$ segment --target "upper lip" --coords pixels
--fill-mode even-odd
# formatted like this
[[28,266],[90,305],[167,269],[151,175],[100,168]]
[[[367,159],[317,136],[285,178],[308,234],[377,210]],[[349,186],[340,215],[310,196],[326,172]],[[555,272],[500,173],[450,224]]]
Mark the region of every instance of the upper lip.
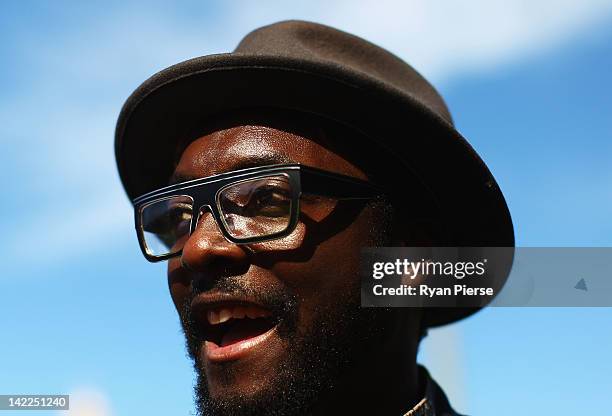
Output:
[[216,292],[218,293],[203,293],[196,296],[191,303],[191,309],[194,314],[197,314],[205,312],[210,309],[225,307],[244,306],[255,306],[269,311],[271,309],[263,304],[252,298]]
[[207,316],[207,312],[226,308],[229,309],[239,307],[255,307],[263,310],[267,312],[267,316],[273,315],[271,308],[250,297],[217,292],[210,292],[197,295],[191,302],[191,308],[192,318],[200,325],[206,327],[210,325]]

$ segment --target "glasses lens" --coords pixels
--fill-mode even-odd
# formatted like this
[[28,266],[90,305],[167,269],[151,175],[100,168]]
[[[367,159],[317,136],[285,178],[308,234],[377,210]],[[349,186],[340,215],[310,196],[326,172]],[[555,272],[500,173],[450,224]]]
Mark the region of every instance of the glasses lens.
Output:
[[154,201],[142,207],[140,213],[142,230],[147,251],[151,255],[156,256],[160,256],[177,253],[182,249],[185,242],[188,239],[193,215],[193,201],[191,197],[185,196],[173,196],[165,199]]
[[234,238],[241,239],[267,236],[285,231],[289,227],[292,201],[292,194],[290,185],[287,177],[283,175],[267,177],[243,181],[226,187],[219,193],[218,204],[222,218],[228,231]]

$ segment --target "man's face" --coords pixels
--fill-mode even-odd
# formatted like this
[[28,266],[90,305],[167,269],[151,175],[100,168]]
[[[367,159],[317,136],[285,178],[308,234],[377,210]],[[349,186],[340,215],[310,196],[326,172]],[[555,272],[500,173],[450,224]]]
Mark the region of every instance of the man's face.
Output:
[[[188,352],[194,361],[198,379],[196,388],[199,410],[211,414],[289,413],[290,408],[298,412],[318,395],[333,386],[345,367],[349,366],[371,347],[384,329],[377,312],[360,309],[359,253],[361,247],[376,244],[377,209],[358,201],[339,201],[304,195],[300,202],[301,209],[300,222],[290,235],[278,240],[247,245],[235,245],[225,240],[210,213],[203,213],[196,229],[184,246],[182,256],[169,261],[168,276],[172,299],[179,313],[187,339]],[[192,142],[181,155],[174,174],[178,178],[198,178],[251,166],[287,162],[295,162],[364,179],[364,172],[323,145],[326,139],[317,128],[294,130],[236,123],[233,127],[216,130]]]

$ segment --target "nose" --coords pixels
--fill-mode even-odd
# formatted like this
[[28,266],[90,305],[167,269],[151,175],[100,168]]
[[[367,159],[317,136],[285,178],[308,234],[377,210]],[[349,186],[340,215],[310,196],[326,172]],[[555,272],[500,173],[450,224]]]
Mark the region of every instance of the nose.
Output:
[[245,265],[248,261],[248,253],[244,248],[230,242],[225,239],[211,213],[209,208],[203,207],[200,211],[197,220],[197,224],[193,233],[191,234],[183,247],[181,258],[181,263],[183,267],[193,271],[210,273],[216,271],[223,271],[227,269]]

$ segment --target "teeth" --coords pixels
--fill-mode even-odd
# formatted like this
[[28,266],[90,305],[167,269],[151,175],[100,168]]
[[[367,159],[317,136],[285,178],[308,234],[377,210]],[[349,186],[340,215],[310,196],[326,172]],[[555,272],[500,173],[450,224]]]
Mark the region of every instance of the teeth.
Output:
[[232,311],[229,309],[225,309],[224,307],[219,313],[219,323],[222,323],[227,321],[231,318],[233,317]]
[[229,321],[231,319],[243,319],[247,317],[251,319],[270,316],[270,312],[257,307],[244,306],[228,307],[212,309],[207,312],[207,319],[210,325],[216,325]]
[[218,324],[219,322],[219,315],[216,311],[212,310],[209,310],[207,314],[207,318],[210,324]]
[[246,314],[246,308],[244,307],[237,307],[235,308],[234,308],[232,316],[233,318],[240,319],[245,318]]
[[254,308],[250,308],[250,307],[246,309],[246,314],[248,318],[254,319],[260,316],[260,311]]

